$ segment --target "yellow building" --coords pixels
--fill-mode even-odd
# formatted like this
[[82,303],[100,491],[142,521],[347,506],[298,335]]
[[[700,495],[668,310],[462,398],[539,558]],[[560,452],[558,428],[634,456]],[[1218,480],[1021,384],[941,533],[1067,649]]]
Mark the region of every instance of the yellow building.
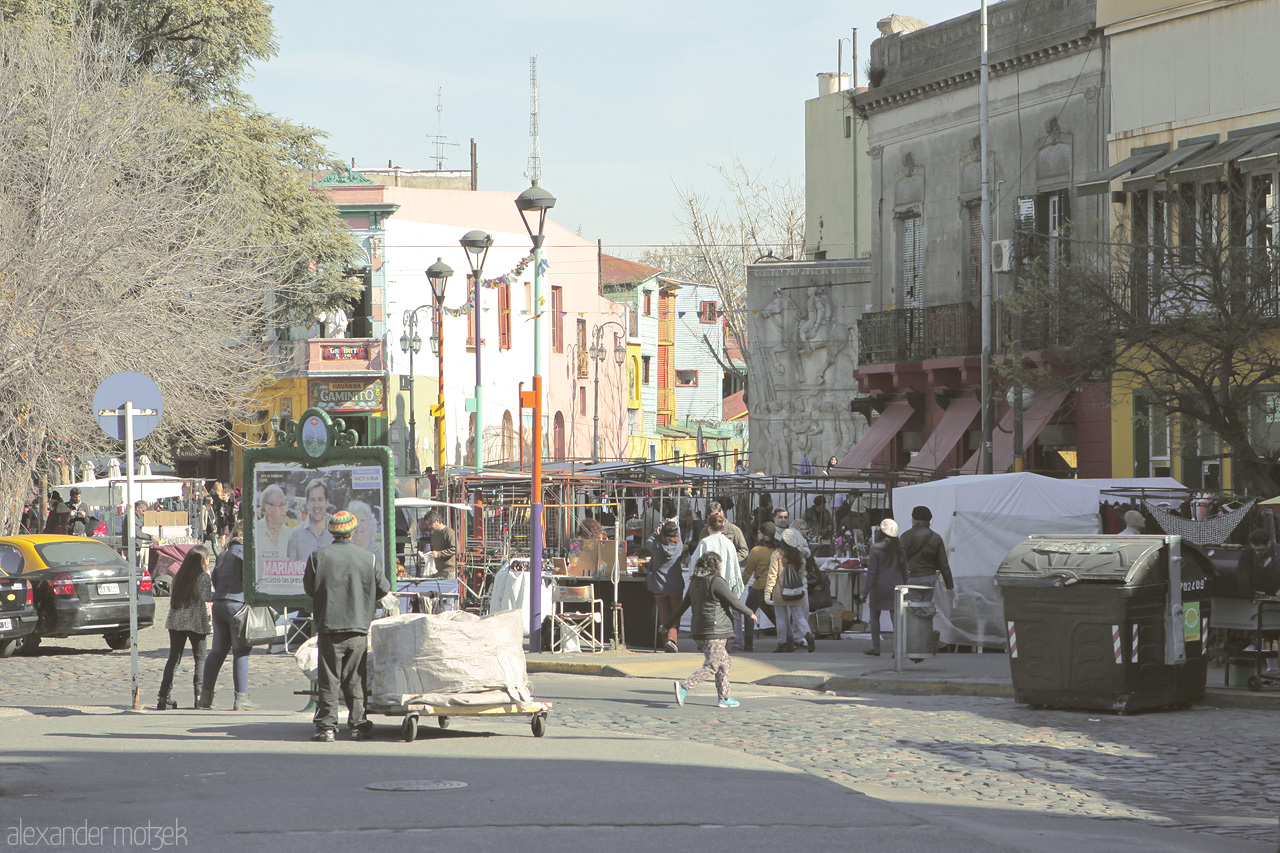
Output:
[[[1173,0],[1097,0],[1097,23],[1107,38],[1110,121],[1107,168],[1076,183],[1077,195],[1109,193],[1115,238],[1150,254],[1152,272],[1158,264],[1178,264],[1216,233],[1247,234],[1246,240],[1269,239],[1278,225],[1276,189],[1280,183],[1280,51],[1275,50],[1275,34],[1280,31],[1280,0],[1239,0],[1222,3],[1180,2]],[[1113,476],[1124,477],[1169,474],[1190,487],[1232,488],[1230,460],[1220,439],[1186,420],[1171,419],[1121,378],[1113,384],[1111,401]],[[1254,428],[1272,435],[1274,415],[1260,410]],[[1148,298],[1159,300],[1159,284],[1154,284]]]

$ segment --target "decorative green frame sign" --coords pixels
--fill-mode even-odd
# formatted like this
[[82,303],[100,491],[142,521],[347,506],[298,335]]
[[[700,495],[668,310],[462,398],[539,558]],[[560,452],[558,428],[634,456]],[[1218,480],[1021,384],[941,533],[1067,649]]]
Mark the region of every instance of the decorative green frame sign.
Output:
[[332,514],[348,509],[358,520],[352,540],[372,552],[394,588],[395,559],[394,464],[390,448],[358,446],[355,432],[320,408],[305,410],[300,421],[285,420],[275,432],[275,447],[245,449],[241,513],[244,520],[244,591],[249,604],[309,608],[312,600],[303,591],[303,576],[308,555],[333,541],[326,527]]

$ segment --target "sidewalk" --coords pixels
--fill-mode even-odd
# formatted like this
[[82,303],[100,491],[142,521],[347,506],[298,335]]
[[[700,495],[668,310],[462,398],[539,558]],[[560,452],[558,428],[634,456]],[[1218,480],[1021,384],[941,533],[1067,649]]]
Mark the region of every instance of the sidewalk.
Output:
[[[733,652],[732,682],[848,693],[875,693],[901,695],[944,695],[1014,697],[1009,662],[1004,652],[936,654],[918,663],[904,662],[903,671],[897,673],[890,650],[875,658],[862,653],[870,644],[868,634],[844,634],[841,640],[818,639],[816,652],[772,653],[777,643],[771,636],[757,640],[756,652]],[[643,650],[624,650],[595,653],[541,653],[526,655],[529,673],[566,673],[586,675],[665,679],[684,678],[701,665],[702,657],[690,639],[680,638],[681,653],[673,654]],[[1280,710],[1280,689],[1255,693],[1243,688],[1223,687],[1223,667],[1210,665],[1204,706]],[[885,638],[884,649],[892,649],[892,634]]]

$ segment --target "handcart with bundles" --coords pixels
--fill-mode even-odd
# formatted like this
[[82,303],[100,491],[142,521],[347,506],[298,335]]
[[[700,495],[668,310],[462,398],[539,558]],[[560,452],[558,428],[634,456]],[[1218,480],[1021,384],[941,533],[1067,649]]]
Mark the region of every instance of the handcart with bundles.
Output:
[[452,717],[526,716],[535,737],[543,737],[551,703],[533,701],[524,655],[523,618],[519,611],[505,611],[482,617],[456,609],[437,614],[408,614],[375,620],[370,627],[366,701],[366,712],[403,718],[402,729],[405,742],[415,741],[421,717],[435,717],[441,728],[447,728]]

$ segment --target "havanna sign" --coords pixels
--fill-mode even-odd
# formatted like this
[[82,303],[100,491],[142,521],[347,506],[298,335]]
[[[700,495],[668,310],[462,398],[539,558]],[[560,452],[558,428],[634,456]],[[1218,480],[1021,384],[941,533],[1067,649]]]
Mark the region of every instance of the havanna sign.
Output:
[[308,379],[308,406],[335,413],[380,412],[386,409],[386,386],[384,377],[373,377],[365,378],[345,377],[342,378]]

